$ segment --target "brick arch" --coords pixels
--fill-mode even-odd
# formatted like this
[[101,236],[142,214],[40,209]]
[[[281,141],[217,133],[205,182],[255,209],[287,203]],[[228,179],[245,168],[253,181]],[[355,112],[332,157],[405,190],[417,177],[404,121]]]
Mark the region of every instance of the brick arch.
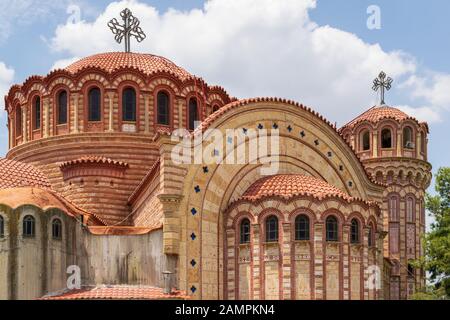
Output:
[[83,90],[83,89],[86,85],[86,83],[90,83],[95,82],[99,83],[105,90],[109,88],[110,84],[108,80],[105,76],[98,73],[89,73],[84,75],[78,80],[77,85],[77,90]]
[[53,95],[55,90],[58,90],[59,87],[62,86],[66,87],[68,91],[68,94],[76,90],[75,87],[73,80],[65,76],[61,76],[51,80],[47,87],[47,91],[49,95]]
[[149,83],[148,81],[147,87],[149,91],[154,92],[155,88],[163,86],[168,87],[169,87],[176,96],[180,95],[180,89],[176,82],[175,83],[172,79],[165,77],[158,77],[151,79]]
[[137,87],[141,90],[138,91],[145,91],[146,89],[146,83],[145,78],[142,77],[134,73],[124,72],[122,72],[117,74],[111,79],[112,87],[113,88],[117,89],[123,85],[123,83],[133,83],[133,86]]

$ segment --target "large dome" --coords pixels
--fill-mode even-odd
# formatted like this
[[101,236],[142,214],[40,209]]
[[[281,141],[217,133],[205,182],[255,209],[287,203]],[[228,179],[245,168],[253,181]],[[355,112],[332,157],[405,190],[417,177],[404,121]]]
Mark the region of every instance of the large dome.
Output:
[[69,72],[73,74],[77,73],[82,70],[88,68],[99,68],[104,70],[109,73],[113,73],[113,72],[123,68],[135,68],[147,75],[151,75],[160,72],[166,72],[175,75],[183,81],[193,76],[182,68],[178,66],[171,61],[163,57],[150,54],[131,53],[121,52],[112,52],[110,53],[103,53],[90,56],[82,59],[65,68]]
[[349,128],[353,127],[359,123],[364,122],[369,122],[375,124],[385,119],[391,119],[400,122],[409,119],[419,122],[416,119],[408,115],[399,109],[387,106],[377,106],[373,107],[354,119],[344,126],[341,130],[345,128]]

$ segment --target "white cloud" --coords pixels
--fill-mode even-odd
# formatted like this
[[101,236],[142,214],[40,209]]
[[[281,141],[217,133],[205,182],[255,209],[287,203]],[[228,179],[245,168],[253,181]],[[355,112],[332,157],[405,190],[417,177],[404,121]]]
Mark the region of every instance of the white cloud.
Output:
[[450,109],[450,75],[446,74],[433,74],[427,78],[414,75],[412,76],[400,86],[411,89],[412,95],[417,98],[421,98],[430,103],[434,106],[445,109]]
[[[165,56],[191,72],[204,78],[208,83],[222,85],[233,95],[243,98],[257,96],[277,96],[293,99],[311,106],[333,121],[344,122],[376,103],[375,95],[371,90],[372,79],[382,70],[395,78],[409,77],[416,74],[416,63],[412,57],[400,51],[385,52],[378,44],[367,44],[353,34],[328,26],[319,26],[309,19],[309,11],[315,8],[316,0],[209,0],[202,10],[180,11],[173,9],[161,14],[155,8],[135,0],[125,0],[112,3],[92,22],[81,21],[75,24],[59,25],[49,44],[54,51],[65,53],[69,56],[84,56],[98,52],[123,50],[122,45],[118,45],[106,25],[111,18],[119,18],[119,12],[128,6],[140,20],[148,39],[139,45],[134,41],[131,46],[135,51],[152,53]],[[415,113],[430,110],[437,113],[431,100],[428,108],[408,109]],[[430,120],[439,119],[434,113]]]
[[395,106],[398,108],[409,115],[417,119],[422,122],[433,123],[437,123],[442,122],[442,119],[439,113],[432,107],[413,107],[405,105],[401,105],[399,106]]
[[[0,62],[0,97],[1,101],[0,104],[0,127],[5,129],[6,125],[6,112],[4,109],[4,97],[9,89],[14,79],[15,72],[14,69],[7,67],[4,62]],[[8,134],[7,130],[0,130],[0,139],[3,141],[8,141]],[[0,154],[4,154],[6,147],[5,143],[0,143]]]
[[63,69],[75,62],[81,59],[78,57],[72,57],[74,58],[63,59],[56,61],[51,68],[50,71],[59,69]]

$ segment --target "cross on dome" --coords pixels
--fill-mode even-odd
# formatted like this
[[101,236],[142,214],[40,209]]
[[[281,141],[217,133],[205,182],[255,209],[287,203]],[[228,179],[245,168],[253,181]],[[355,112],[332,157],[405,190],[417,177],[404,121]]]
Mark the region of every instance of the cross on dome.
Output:
[[133,15],[130,9],[126,8],[119,14],[124,22],[123,26],[118,22],[116,18],[112,19],[108,24],[108,26],[111,30],[115,36],[115,40],[120,44],[124,39],[125,47],[125,52],[131,52],[131,37],[135,37],[135,39],[140,43],[147,37],[143,31],[140,26],[140,21],[135,17]]
[[381,71],[378,77],[373,81],[373,85],[372,90],[376,91],[380,90],[381,101],[380,105],[385,105],[385,91],[389,91],[391,89],[392,85],[393,79],[389,77],[387,77],[385,72]]

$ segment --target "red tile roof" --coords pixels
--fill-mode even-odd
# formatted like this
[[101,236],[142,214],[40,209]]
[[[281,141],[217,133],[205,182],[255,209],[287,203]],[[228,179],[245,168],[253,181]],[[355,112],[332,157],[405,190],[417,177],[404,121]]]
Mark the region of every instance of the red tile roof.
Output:
[[265,177],[257,181],[247,189],[242,198],[251,201],[256,201],[263,198],[273,196],[281,197],[285,199],[289,199],[296,196],[311,196],[318,199],[322,199],[328,197],[337,197],[348,201],[353,199],[348,194],[322,180],[310,176],[291,174],[284,174]]
[[23,187],[36,187],[46,189],[50,189],[51,187],[50,183],[41,171],[33,166],[25,163],[9,160],[2,158],[0,161],[0,189],[5,189]]
[[92,234],[97,235],[142,235],[150,233],[152,231],[157,230],[162,228],[162,224],[160,227],[156,228],[141,227],[125,226],[92,226],[88,227],[89,230]]
[[351,128],[360,123],[366,121],[375,124],[382,120],[387,119],[391,119],[396,121],[401,122],[405,120],[412,120],[418,123],[420,122],[418,120],[408,115],[399,109],[387,106],[375,106],[366,111],[342,127],[340,130],[341,131],[346,128]]
[[170,294],[164,294],[162,288],[160,288],[149,286],[143,286],[115,285],[113,286],[86,287],[79,290],[73,290],[61,294],[44,296],[39,300],[154,300],[181,299],[183,300],[191,298],[184,292],[175,290]]
[[91,68],[98,68],[110,73],[112,73],[120,69],[127,68],[136,69],[147,75],[151,75],[160,72],[165,72],[175,75],[183,81],[193,76],[182,68],[178,66],[171,61],[163,57],[149,54],[118,52],[111,52],[98,54],[84,58],[76,62],[65,68],[65,70],[73,74],[75,74],[84,69]]

